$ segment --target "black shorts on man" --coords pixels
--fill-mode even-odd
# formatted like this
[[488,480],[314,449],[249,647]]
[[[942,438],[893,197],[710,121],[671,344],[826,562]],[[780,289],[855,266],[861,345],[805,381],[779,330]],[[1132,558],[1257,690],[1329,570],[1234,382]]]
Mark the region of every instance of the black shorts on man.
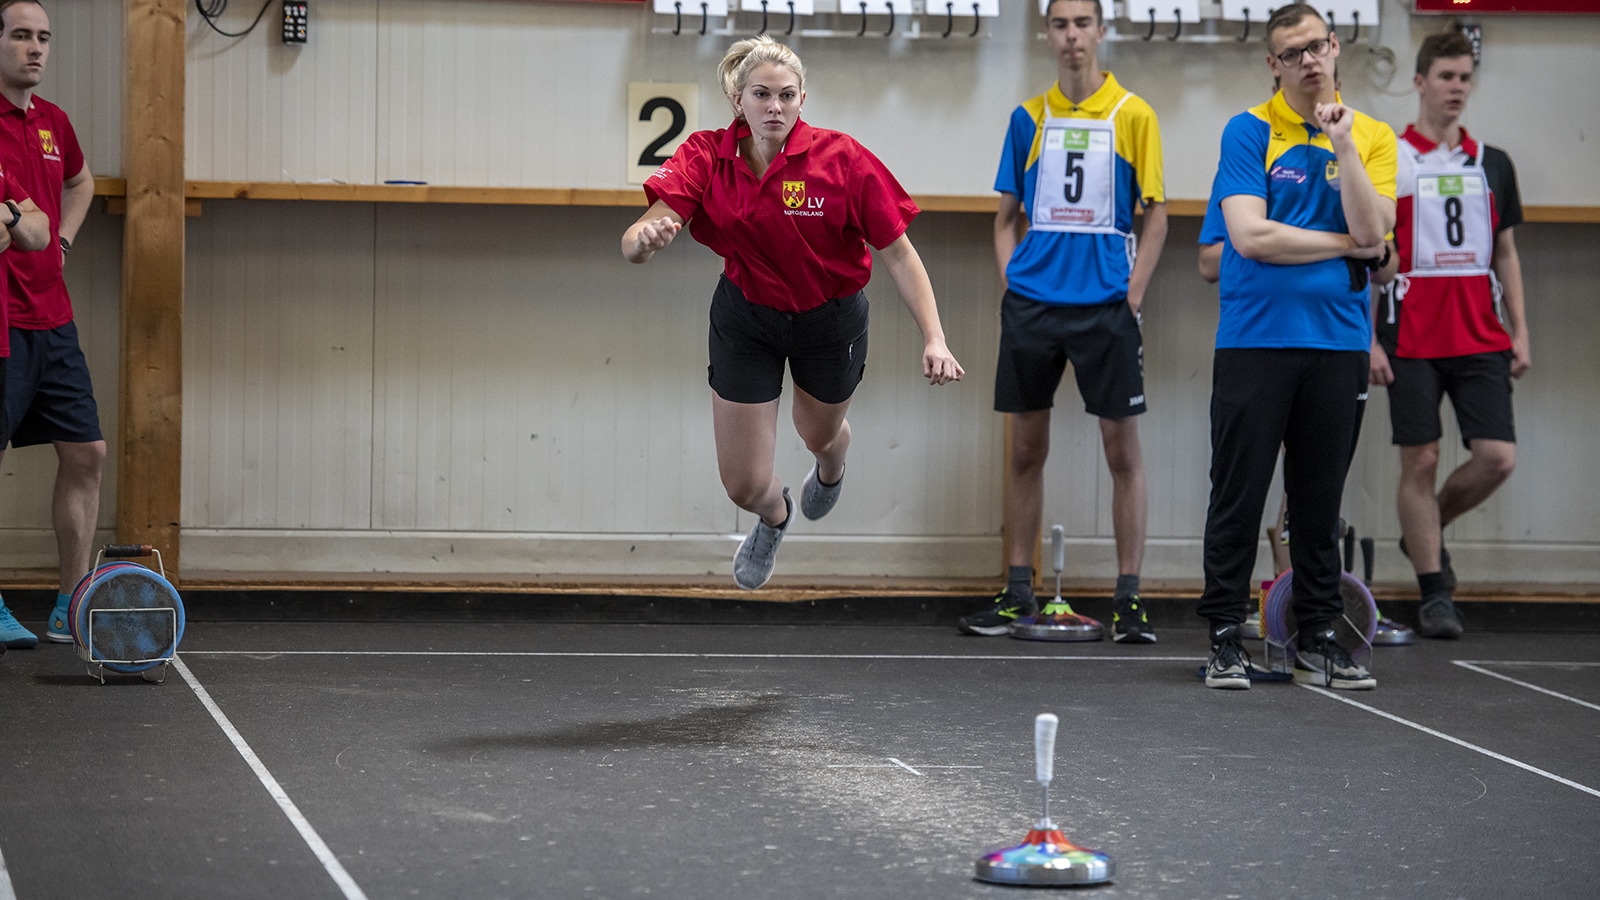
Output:
[[868,346],[869,305],[864,293],[828,300],[820,306],[802,313],[788,313],[750,302],[736,285],[723,275],[712,298],[710,313],[708,382],[718,396],[730,402],[756,404],[769,402],[781,396],[785,361],[797,387],[822,403],[835,404],[849,400],[862,379]]
[[1086,413],[1105,419],[1123,419],[1146,412],[1140,325],[1126,300],[1087,306],[1064,306],[1041,303],[1007,290],[1002,302],[1000,351],[996,369],[995,408],[998,412],[1028,412],[1051,408],[1067,363],[1071,362]]
[[9,329],[11,355],[8,362],[5,390],[5,437],[14,448],[58,441],[70,443],[92,443],[103,439],[87,363],[80,346],[75,322],[68,323],[51,330]]
[[1443,433],[1440,412],[1441,399],[1448,394],[1452,403],[1463,445],[1469,448],[1471,440],[1484,439],[1515,442],[1514,418],[1512,405],[1511,350],[1435,359],[1390,358],[1395,380],[1388,387],[1393,443],[1399,446],[1421,446],[1439,441]]

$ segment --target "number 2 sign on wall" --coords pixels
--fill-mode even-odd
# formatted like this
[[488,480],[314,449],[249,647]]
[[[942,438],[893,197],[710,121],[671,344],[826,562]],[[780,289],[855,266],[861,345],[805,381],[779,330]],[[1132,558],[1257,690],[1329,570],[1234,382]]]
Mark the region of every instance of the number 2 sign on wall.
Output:
[[628,135],[626,164],[629,184],[641,184],[661,165],[665,163],[698,123],[698,85],[693,83],[630,83],[628,87]]

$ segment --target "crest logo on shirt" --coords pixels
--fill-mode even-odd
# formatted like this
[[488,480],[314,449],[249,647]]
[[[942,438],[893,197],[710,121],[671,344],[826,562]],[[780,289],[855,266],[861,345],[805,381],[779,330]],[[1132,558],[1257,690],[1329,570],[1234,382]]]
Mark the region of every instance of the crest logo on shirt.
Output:
[[783,181],[782,186],[782,200],[789,209],[798,209],[805,205],[806,198],[805,181]]
[[43,129],[38,129],[41,149],[44,154],[53,154],[58,151],[53,141],[53,135],[51,131]]
[[1325,180],[1334,191],[1340,190],[1340,172],[1337,160],[1329,160],[1325,165]]

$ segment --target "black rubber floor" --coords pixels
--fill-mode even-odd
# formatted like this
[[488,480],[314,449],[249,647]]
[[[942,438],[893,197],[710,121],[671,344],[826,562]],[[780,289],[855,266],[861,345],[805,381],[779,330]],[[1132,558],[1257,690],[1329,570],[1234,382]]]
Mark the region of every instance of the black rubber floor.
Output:
[[1084,892],[1109,897],[1591,898],[1600,895],[1600,640],[1593,635],[1470,633],[1463,641],[1378,650],[1378,691],[1338,695],[1287,684],[1258,684],[1248,692],[1207,691],[1194,673],[1206,650],[1202,631],[1163,628],[1159,645],[1057,644],[963,637],[944,627],[656,625],[191,623],[179,664],[159,687],[125,675],[101,685],[63,644],[11,652],[0,664],[0,898],[164,897],[369,898],[958,898],[1039,893],[973,881],[974,861],[983,851],[1018,842],[1038,814],[1031,722],[1040,711],[1061,716],[1052,811],[1068,837],[1116,858],[1116,883]]

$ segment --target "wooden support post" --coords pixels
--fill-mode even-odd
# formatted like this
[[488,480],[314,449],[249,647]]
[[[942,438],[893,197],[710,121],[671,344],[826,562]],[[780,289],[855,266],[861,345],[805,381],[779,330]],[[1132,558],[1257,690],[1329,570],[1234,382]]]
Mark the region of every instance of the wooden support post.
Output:
[[162,551],[169,577],[176,581],[180,562],[179,532],[182,444],[182,331],[185,223],[184,166],[185,0],[125,0],[124,174],[127,180],[121,301],[121,379],[117,487],[117,536],[124,543],[151,543]]

